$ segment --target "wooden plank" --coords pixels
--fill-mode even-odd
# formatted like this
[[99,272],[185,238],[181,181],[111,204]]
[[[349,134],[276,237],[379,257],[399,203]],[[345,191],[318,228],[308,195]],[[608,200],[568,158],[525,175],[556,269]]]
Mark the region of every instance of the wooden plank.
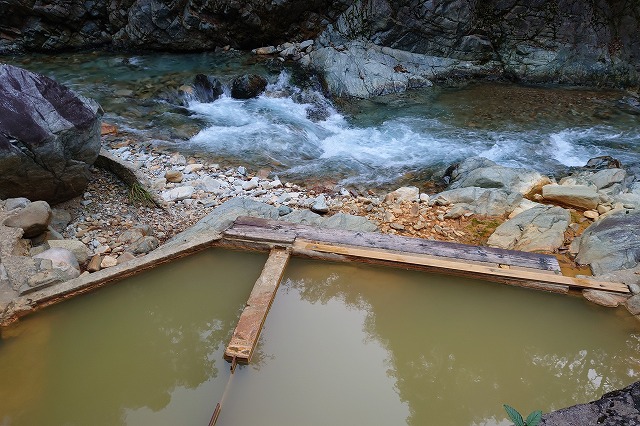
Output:
[[560,273],[560,267],[557,260],[554,256],[540,254],[446,242],[370,232],[359,232],[321,228],[272,220],[249,217],[239,217],[232,226],[223,234],[235,238],[243,237],[249,239],[255,237],[270,241],[285,238],[290,238],[294,235],[305,240],[315,241],[368,248],[376,248],[455,259],[514,266],[551,271]]
[[605,290],[619,293],[629,293],[629,288],[623,283],[611,283],[570,277],[527,270],[507,269],[466,263],[459,261],[414,254],[399,253],[387,250],[379,250],[349,246],[342,246],[301,240],[297,240],[293,247],[309,250],[365,258],[369,258],[394,262],[427,266],[447,271],[463,271],[468,275],[487,280],[493,280],[497,278],[536,282],[567,286],[572,288]]
[[225,351],[224,357],[230,362],[235,357],[238,363],[249,363],[255,349],[263,325],[274,298],[290,256],[289,251],[282,249],[273,249],[261,273],[254,286],[229,343]]

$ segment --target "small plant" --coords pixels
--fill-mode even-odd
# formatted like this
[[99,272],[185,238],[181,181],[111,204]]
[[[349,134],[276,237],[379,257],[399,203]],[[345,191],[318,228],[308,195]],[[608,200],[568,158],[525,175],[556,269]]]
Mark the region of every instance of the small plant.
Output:
[[129,193],[129,200],[133,205],[138,206],[154,207],[155,204],[151,195],[146,189],[139,184],[140,183],[135,182],[130,188]]
[[503,404],[504,408],[508,415],[510,419],[514,422],[515,426],[537,426],[541,420],[542,412],[539,410],[533,411],[524,421],[521,414],[517,410],[507,404]]

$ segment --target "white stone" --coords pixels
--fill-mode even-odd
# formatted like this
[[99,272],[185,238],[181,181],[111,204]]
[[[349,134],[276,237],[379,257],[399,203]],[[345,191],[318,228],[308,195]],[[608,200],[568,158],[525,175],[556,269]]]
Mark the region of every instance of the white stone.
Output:
[[100,265],[102,269],[116,266],[118,263],[116,258],[111,256],[105,256],[102,260]]
[[182,187],[177,187],[162,193],[162,197],[164,201],[179,201],[184,200],[191,197],[195,193],[195,188],[191,186],[180,186]]

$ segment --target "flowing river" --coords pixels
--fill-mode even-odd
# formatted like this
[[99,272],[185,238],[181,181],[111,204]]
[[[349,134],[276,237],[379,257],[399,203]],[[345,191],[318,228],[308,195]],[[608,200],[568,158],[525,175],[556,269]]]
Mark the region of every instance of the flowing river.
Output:
[[[367,100],[335,103],[323,96],[320,85],[308,76],[273,59],[264,60],[235,52],[227,53],[123,55],[96,52],[53,56],[34,55],[4,59],[9,62],[49,76],[100,102],[106,112],[105,121],[113,123],[139,140],[192,155],[207,157],[225,164],[270,168],[287,179],[302,182],[314,180],[375,188],[411,182],[437,181],[446,166],[469,156],[482,155],[504,165],[532,168],[551,175],[560,175],[596,156],[611,155],[627,166],[638,166],[640,162],[640,129],[637,125],[639,109],[634,98],[621,91],[575,88],[529,87],[500,83],[478,83],[460,87],[427,89]],[[177,93],[180,87],[191,83],[197,73],[212,75],[227,83],[233,76],[248,72],[263,74],[270,82],[267,92],[256,99],[237,100],[225,95],[212,103],[188,102]]]

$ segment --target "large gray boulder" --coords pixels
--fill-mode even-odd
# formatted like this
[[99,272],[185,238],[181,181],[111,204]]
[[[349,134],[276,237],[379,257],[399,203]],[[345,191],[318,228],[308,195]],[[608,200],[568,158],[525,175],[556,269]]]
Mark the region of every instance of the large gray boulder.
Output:
[[499,226],[489,238],[487,244],[492,247],[533,252],[553,252],[564,244],[564,234],[571,220],[569,212],[561,207],[546,206],[541,205],[522,212]]
[[102,110],[97,103],[74,93],[69,89],[46,77],[11,65],[0,65],[0,171],[0,198],[26,197],[32,200],[45,200],[52,204],[72,198],[82,193],[87,184],[89,176],[88,168],[97,158],[100,147],[100,130]]
[[463,188],[453,189],[441,192],[430,199],[430,204],[434,204],[448,206],[452,206],[447,217],[454,218],[458,217],[466,213],[489,216],[503,216],[512,212],[521,202],[523,198],[521,194],[516,192],[510,192],[502,189],[473,187],[465,187]]
[[640,210],[622,210],[611,213],[590,225],[581,236],[576,262],[584,265],[589,264],[595,276],[614,271],[633,268],[640,264]]
[[523,194],[527,194],[533,189],[541,186],[550,182],[549,178],[536,171],[520,168],[513,168],[501,166],[494,162],[482,157],[472,157],[461,162],[451,173],[451,182],[449,188],[453,189],[466,187],[499,188]]

